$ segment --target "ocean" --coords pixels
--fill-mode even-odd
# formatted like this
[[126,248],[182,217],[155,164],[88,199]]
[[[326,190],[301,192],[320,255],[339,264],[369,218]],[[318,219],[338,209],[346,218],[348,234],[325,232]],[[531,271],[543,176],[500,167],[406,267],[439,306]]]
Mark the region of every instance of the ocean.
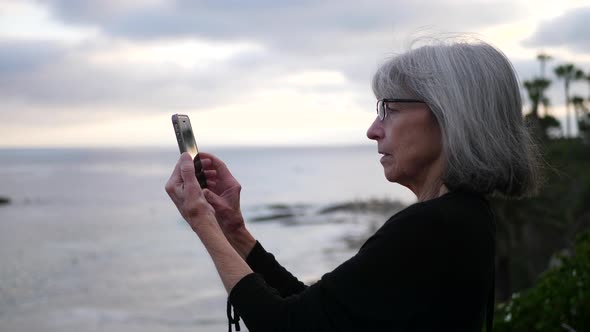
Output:
[[[177,148],[142,148],[129,149],[0,149],[0,197],[9,197],[12,203],[0,206],[0,331],[7,331],[223,331],[227,329],[225,314],[226,294],[210,259],[197,237],[182,219],[163,188],[178,158]],[[242,207],[250,232],[288,269],[302,280],[311,283],[353,255],[359,246],[392,212],[334,208],[361,202],[398,201],[406,205],[415,202],[415,196],[406,188],[386,181],[375,146],[352,146],[348,147],[226,147],[208,150],[223,159],[242,186]]]

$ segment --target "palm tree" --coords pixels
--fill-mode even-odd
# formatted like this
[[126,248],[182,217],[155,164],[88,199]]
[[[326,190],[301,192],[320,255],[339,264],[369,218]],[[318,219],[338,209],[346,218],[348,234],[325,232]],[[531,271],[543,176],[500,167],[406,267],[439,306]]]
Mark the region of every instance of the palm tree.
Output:
[[551,83],[549,80],[542,78],[537,78],[531,81],[524,81],[524,86],[527,91],[529,99],[531,100],[531,115],[534,117],[539,118],[538,112],[538,108],[539,104],[545,103],[549,101],[544,97],[544,91],[549,87]]
[[585,99],[583,97],[576,95],[575,95],[571,97],[571,102],[574,108],[574,113],[576,119],[576,123],[580,121],[584,113],[587,109],[584,103],[585,103]]
[[569,63],[560,65],[554,69],[554,73],[560,78],[564,79],[565,95],[566,117],[566,137],[569,137],[571,135],[570,126],[570,112],[569,108],[570,102],[569,92],[570,84],[573,81],[581,79],[584,77],[583,71],[575,67],[574,64]]
[[584,142],[588,143],[590,136],[590,111],[585,104],[585,99],[580,96],[572,96],[572,102],[576,114],[577,122],[579,130],[579,136],[583,138]]
[[547,62],[553,59],[553,57],[545,53],[539,53],[537,56],[537,58],[540,62],[541,68],[540,77],[543,79],[545,79],[545,68],[546,62]]
[[544,91],[549,87],[551,83],[549,80],[541,78],[537,78],[530,81],[524,81],[523,83],[526,90],[527,90],[528,96],[531,102],[531,112],[526,116],[532,121],[533,130],[537,137],[546,138],[547,134],[546,131],[547,129],[544,125],[545,122],[541,121],[538,113],[538,109],[540,104],[547,105],[549,100],[544,96]]
[[[539,60],[540,64],[540,78],[542,79],[546,79],[545,74],[545,69],[546,63],[554,58],[550,55],[542,52],[537,55],[537,60]],[[548,99],[544,98],[543,95],[544,91],[541,91],[541,102],[543,106],[544,114],[544,116],[548,116]]]

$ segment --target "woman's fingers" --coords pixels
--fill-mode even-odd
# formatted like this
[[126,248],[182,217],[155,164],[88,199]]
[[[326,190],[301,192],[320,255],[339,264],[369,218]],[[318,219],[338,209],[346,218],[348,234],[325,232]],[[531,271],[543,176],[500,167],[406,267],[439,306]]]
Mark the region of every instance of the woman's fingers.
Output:
[[204,171],[207,182],[207,187],[212,188],[213,188],[216,186],[217,182],[216,183],[217,177],[217,171],[213,170],[206,170]]
[[213,161],[217,160],[221,161],[217,157],[210,153],[204,152],[199,152],[199,155],[202,160],[205,159],[211,159]]
[[205,170],[204,172],[207,179],[215,179],[217,176],[217,171],[215,170]]
[[204,152],[200,152],[199,155],[201,159],[204,171],[207,178],[207,184],[216,194],[220,195],[229,189],[233,189],[238,188],[236,193],[237,195],[237,200],[239,200],[239,191],[240,185],[223,162],[218,158],[212,154]]
[[213,169],[218,171],[221,177],[222,176],[231,175],[227,167],[223,161],[212,154],[204,152],[199,152],[199,156],[202,158],[202,162],[204,162],[207,160],[206,163],[203,163],[204,170],[205,169]]
[[209,158],[204,158],[202,155],[202,153],[199,153],[200,161],[201,159],[201,164],[203,169],[213,169],[213,164],[211,159]]

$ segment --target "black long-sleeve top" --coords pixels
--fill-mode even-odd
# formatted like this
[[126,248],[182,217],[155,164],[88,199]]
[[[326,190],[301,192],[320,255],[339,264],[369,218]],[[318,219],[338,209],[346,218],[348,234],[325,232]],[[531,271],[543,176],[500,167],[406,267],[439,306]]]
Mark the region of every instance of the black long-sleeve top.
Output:
[[451,192],[440,197],[411,205],[393,216],[373,235],[366,241],[357,254],[321,278],[317,283],[307,287],[286,270],[257,242],[246,261],[255,272],[241,279],[230,292],[229,300],[251,332],[282,331],[481,331],[486,312],[486,304],[493,293],[495,226],[493,213],[485,197],[475,193]]

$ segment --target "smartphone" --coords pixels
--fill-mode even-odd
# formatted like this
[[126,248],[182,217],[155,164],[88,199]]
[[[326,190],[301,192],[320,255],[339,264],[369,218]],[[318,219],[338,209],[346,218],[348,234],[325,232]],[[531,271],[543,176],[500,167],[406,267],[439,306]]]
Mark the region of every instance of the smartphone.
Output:
[[193,159],[195,167],[195,174],[202,189],[207,187],[206,178],[202,166],[192,128],[189,117],[183,114],[174,114],[172,117],[172,122],[175,132],[179,148],[181,154],[185,152],[189,153]]

